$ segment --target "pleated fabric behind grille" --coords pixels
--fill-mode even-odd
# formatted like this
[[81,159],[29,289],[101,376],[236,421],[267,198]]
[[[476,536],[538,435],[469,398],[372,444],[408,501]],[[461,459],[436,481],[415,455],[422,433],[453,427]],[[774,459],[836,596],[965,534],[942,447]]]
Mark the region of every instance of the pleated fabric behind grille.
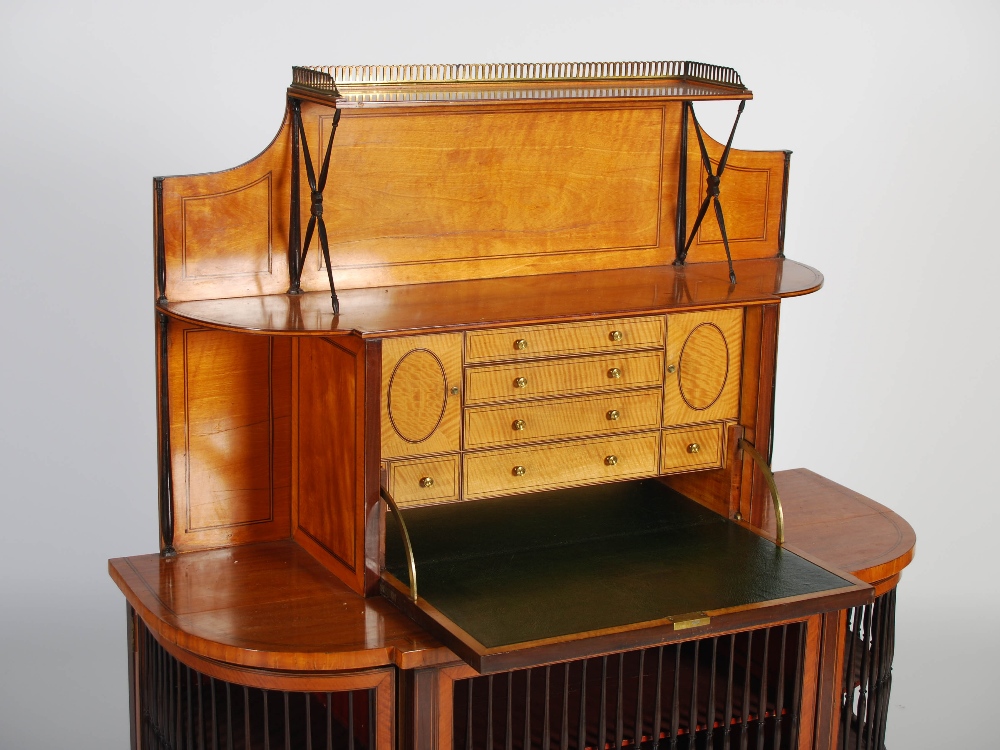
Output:
[[845,650],[844,682],[842,688],[839,745],[842,750],[883,750],[892,678],[892,663],[894,654],[896,590],[892,589],[869,604],[848,611]]
[[215,679],[186,666],[169,654],[150,634],[141,620],[137,620],[135,634],[137,640],[138,680],[136,695],[140,709],[139,737],[143,750],[375,750],[374,689],[335,692],[301,692],[259,689]]
[[773,749],[794,747],[798,737],[804,644],[804,624],[795,623],[757,630],[494,675],[475,677],[456,682],[454,698],[454,750],[618,750],[637,746],[641,750]]

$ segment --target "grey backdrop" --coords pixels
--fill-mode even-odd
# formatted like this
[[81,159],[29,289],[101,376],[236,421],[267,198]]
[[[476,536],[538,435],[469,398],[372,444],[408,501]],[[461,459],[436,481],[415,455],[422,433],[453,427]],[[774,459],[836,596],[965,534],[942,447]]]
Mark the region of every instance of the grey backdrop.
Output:
[[[995,3],[839,2],[836,9],[803,9],[792,3],[551,2],[459,3],[223,2],[4,1],[0,14],[0,232],[3,336],[0,549],[0,748],[126,748],[124,600],[106,574],[106,558],[156,550],[151,210],[151,177],[235,166],[260,151],[278,128],[291,64],[689,59],[734,66],[754,92],[735,142],[741,148],[793,149],[786,252],[827,274],[821,293],[785,303],[782,316],[775,455],[776,468],[806,466],[889,505],[911,521],[919,536],[917,559],[904,576],[898,607],[898,643],[888,740],[892,748],[987,747],[1000,665],[995,552],[997,533],[996,453],[998,336],[994,289],[1000,281],[996,228],[998,13]],[[710,132],[724,137],[735,107],[718,105],[699,110]]]

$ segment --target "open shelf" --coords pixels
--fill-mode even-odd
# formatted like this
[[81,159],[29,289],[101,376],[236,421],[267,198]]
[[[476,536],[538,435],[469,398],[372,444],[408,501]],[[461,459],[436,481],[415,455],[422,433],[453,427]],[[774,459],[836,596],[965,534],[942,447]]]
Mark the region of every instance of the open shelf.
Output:
[[269,334],[314,335],[330,336],[356,333],[373,337],[398,333],[408,334],[483,326],[573,320],[631,314],[679,311],[690,308],[770,302],[783,298],[811,293],[822,287],[823,275],[809,266],[782,258],[734,261],[738,284],[729,284],[727,264],[717,262],[517,277],[416,284],[339,291],[341,314],[332,314],[329,291],[292,295],[285,294],[170,302],[161,308],[174,317],[215,328]]

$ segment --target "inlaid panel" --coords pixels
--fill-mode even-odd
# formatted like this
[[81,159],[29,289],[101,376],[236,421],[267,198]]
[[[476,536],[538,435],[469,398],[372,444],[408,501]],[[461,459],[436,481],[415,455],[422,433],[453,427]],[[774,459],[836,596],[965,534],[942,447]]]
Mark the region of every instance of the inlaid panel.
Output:
[[487,497],[598,483],[657,474],[659,433],[653,432],[626,436],[585,440],[513,450],[501,450],[465,454],[463,472],[464,498]]
[[387,489],[399,506],[435,503],[458,499],[460,457],[456,455],[388,462],[387,471]]
[[364,573],[365,466],[365,351],[363,341],[355,336],[335,339],[304,338],[297,343],[297,414],[296,457],[297,481],[293,519],[295,539],[322,563],[356,590],[360,589]]
[[[280,294],[288,289],[287,247],[289,228],[290,133],[287,118],[272,143],[258,156],[237,167],[219,172],[161,178],[154,182],[155,235],[157,275],[156,295],[175,301]],[[164,284],[160,290],[159,278],[161,274]]]
[[663,355],[659,350],[631,354],[579,357],[547,362],[521,363],[506,365],[469,368],[466,373],[467,389],[466,400],[469,404],[588,393],[610,390],[659,386],[662,378]]
[[175,547],[179,550],[243,543],[286,537],[289,531],[290,453],[290,342],[286,339],[232,333],[175,323],[169,327],[168,371],[175,535]]
[[663,345],[664,320],[662,316],[643,317],[549,325],[526,326],[471,332],[466,335],[466,362],[471,363],[493,361],[528,359],[569,354],[577,354],[658,347]]
[[659,427],[662,393],[660,388],[607,395],[547,400],[513,405],[473,407],[465,411],[464,445],[466,449],[497,447],[594,435],[633,432]]
[[[776,257],[782,249],[782,230],[789,152],[779,151],[752,151],[733,148],[721,178],[719,196],[733,259]],[[707,192],[707,179],[693,121],[689,120],[687,189],[686,194],[686,240],[690,233]],[[690,247],[687,262],[694,263],[726,260],[725,251],[714,207],[710,207]],[[704,138],[713,172],[717,172],[724,146],[704,132]],[[736,104],[731,111],[735,117]],[[739,141],[739,130],[735,137]]]
[[[648,266],[668,262],[673,258],[673,230],[679,131],[678,102],[627,106],[547,105],[497,111],[442,109],[406,113],[345,109],[334,139],[324,206],[338,286],[348,288],[471,278],[500,277],[598,268]],[[307,103],[302,112],[313,155],[324,153],[332,129],[333,111]],[[327,284],[319,253],[309,259],[303,277],[304,287],[315,290]]]
[[667,322],[666,375],[664,383],[664,403],[663,426],[738,418],[743,320],[743,310],[732,309],[668,315]]
[[[251,184],[221,193],[182,197],[182,269],[185,279],[271,273],[271,174],[269,173]],[[235,246],[240,246],[241,253],[232,253]]]
[[382,353],[381,437],[383,458],[439,453],[459,450],[461,409],[462,334],[436,335],[388,339],[383,342]]
[[723,438],[726,430],[723,423],[711,425],[664,430],[662,434],[660,461],[661,473],[676,473],[695,470],[721,467],[723,463]]

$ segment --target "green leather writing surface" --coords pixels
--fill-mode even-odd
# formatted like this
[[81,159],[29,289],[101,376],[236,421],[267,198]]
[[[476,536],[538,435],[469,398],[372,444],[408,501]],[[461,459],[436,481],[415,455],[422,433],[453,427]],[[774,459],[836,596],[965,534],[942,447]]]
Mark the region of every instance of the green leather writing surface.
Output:
[[[404,510],[403,516],[412,539],[420,596],[487,649],[661,619],[671,616],[747,605],[852,586],[849,582],[692,502],[653,479]],[[401,581],[409,581],[396,519],[389,513],[386,531],[386,569]]]

